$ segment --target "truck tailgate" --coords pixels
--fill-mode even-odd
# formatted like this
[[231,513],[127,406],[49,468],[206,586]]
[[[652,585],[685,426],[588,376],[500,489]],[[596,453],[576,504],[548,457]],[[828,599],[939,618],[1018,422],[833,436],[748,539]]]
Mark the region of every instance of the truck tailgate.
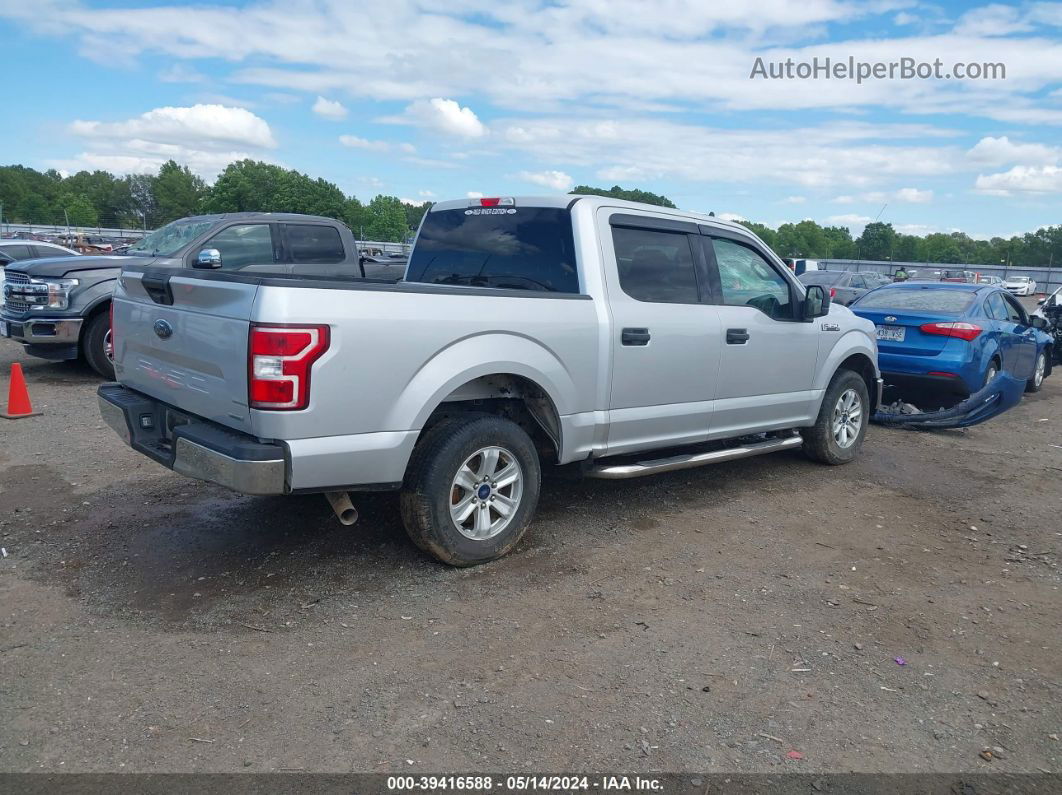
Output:
[[250,317],[258,285],[202,278],[191,275],[128,271],[120,276],[113,299],[113,336],[116,377],[123,385],[198,416],[247,432],[251,431],[247,391],[248,368],[247,349]]

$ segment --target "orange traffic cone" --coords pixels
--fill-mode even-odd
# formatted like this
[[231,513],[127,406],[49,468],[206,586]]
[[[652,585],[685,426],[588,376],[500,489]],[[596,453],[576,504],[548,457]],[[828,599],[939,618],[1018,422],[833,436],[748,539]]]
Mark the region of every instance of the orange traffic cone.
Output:
[[42,412],[34,412],[32,406],[28,390],[20,363],[12,363],[11,374],[9,384],[7,412],[0,412],[0,417],[8,419],[15,419],[39,415]]

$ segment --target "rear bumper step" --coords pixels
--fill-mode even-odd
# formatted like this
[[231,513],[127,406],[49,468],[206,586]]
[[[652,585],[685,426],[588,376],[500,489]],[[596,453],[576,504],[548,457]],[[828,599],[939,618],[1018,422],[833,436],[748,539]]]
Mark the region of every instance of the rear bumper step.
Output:
[[764,454],[780,450],[800,447],[803,443],[802,436],[796,435],[788,437],[772,439],[714,451],[620,464],[600,464],[589,469],[586,473],[587,477],[606,479],[625,479],[666,472],[687,469]]
[[115,383],[107,383],[98,388],[98,400],[102,419],[132,448],[182,475],[219,484],[240,493],[251,495],[273,495],[286,493],[286,455],[283,445],[259,442],[252,437],[184,413],[165,404]]

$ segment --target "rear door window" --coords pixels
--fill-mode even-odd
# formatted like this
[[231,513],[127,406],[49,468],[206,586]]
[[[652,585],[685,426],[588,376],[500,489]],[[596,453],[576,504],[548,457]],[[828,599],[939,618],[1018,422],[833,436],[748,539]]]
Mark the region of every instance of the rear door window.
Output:
[[620,285],[625,294],[639,301],[659,303],[699,303],[699,297],[693,256],[688,233],[621,227],[612,227],[612,233]]
[[35,256],[42,258],[53,257],[62,257],[75,256],[75,253],[59,247],[37,245],[33,247],[35,251]]
[[2,247],[3,252],[14,260],[33,259],[34,255],[29,245],[16,244]]
[[307,263],[341,263],[346,257],[339,230],[332,226],[317,224],[284,224],[287,253],[294,264]]
[[565,208],[542,207],[498,206],[430,211],[426,214],[409,262],[406,281],[490,288],[569,293],[579,293],[579,285],[570,212]]

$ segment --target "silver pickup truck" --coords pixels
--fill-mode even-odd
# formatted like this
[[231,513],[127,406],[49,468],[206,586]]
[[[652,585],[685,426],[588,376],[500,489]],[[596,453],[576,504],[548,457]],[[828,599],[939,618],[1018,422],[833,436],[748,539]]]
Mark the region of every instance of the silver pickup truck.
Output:
[[251,494],[325,493],[342,522],[356,519],[349,492],[399,489],[403,522],[415,544],[447,564],[472,565],[502,556],[520,540],[536,510],[542,466],[574,465],[593,478],[627,478],[801,447],[815,460],[840,465],[857,456],[881,389],[873,324],[834,304],[820,286],[804,287],[757,237],[743,227],[711,217],[599,197],[488,198],[437,203],[423,220],[403,281],[389,282],[240,271],[126,268],[119,277],[112,303],[116,382],[99,387],[101,415],[130,446],[177,472]]

